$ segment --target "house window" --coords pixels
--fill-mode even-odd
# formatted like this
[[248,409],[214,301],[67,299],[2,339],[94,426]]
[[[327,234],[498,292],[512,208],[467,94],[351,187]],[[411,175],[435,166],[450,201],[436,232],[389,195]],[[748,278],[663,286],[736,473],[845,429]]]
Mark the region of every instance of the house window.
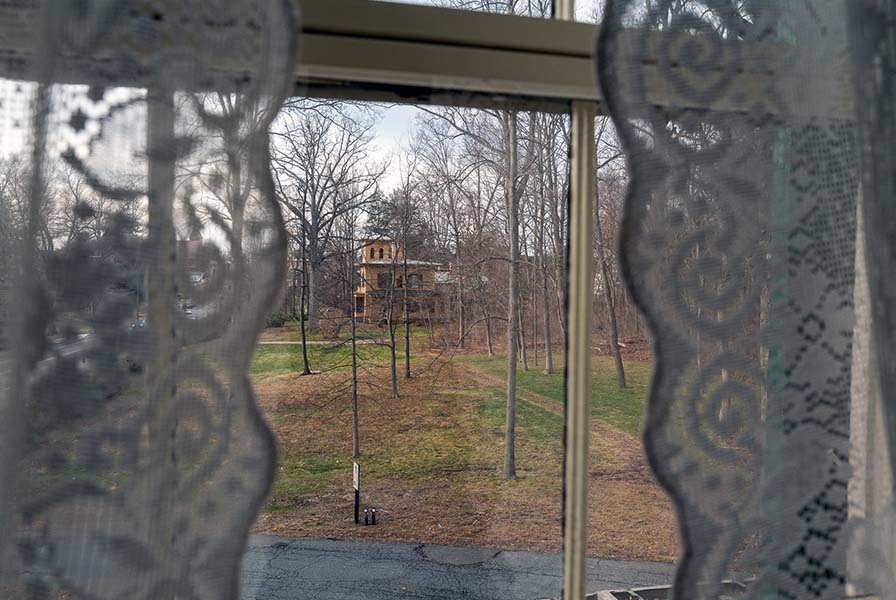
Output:
[[379,248],[379,259],[383,259],[384,255],[383,257],[384,251],[383,253],[383,248]]
[[382,272],[377,275],[377,287],[380,289],[386,289],[390,287],[391,281],[391,273],[387,272]]
[[372,246],[370,249],[370,258],[373,259],[375,258],[375,250]]
[[409,289],[422,289],[422,279],[421,275],[416,273],[408,274],[408,285]]
[[392,259],[393,255],[392,247],[391,244],[388,248],[388,258],[391,259]]

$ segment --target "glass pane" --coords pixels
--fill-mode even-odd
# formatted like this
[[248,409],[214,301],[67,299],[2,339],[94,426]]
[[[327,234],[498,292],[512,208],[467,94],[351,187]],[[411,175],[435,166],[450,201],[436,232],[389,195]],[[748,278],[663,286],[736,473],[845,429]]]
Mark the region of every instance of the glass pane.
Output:
[[[285,108],[273,129],[273,170],[291,236],[291,264],[283,302],[263,334],[252,365],[256,397],[277,438],[280,451],[277,483],[256,525],[257,534],[246,562],[247,597],[268,598],[276,586],[282,597],[376,598],[401,596],[529,599],[560,596],[562,579],[563,339],[561,320],[565,270],[568,116],[460,108],[397,106],[296,99]],[[510,277],[506,163],[511,129],[516,131],[519,268],[516,315],[522,341],[517,348],[514,461],[508,465],[506,427]],[[300,564],[319,563],[323,555],[326,563],[287,583],[281,575]],[[354,524],[354,462],[360,465],[359,524]],[[550,375],[543,374],[548,347],[554,360]],[[551,328],[550,344],[545,344],[545,314]]]
[[601,14],[602,15],[604,0],[575,0],[575,20],[580,22],[597,23]]
[[[622,560],[617,565],[607,560],[589,564],[589,592],[618,590],[670,584],[673,573],[672,561],[678,556],[677,527],[671,503],[652,475],[641,440],[641,428],[652,361],[652,354],[646,327],[624,284],[617,249],[617,238],[629,176],[615,129],[609,117],[599,115],[595,121],[596,182],[594,246],[595,284],[592,343],[593,351],[591,405],[592,431],[590,461],[588,552],[590,557],[614,557]],[[634,585],[620,585],[616,571],[631,560],[645,561]]]
[[543,18],[551,18],[552,0],[528,0],[524,2],[510,2],[505,0],[373,0],[371,1],[380,1],[435,6],[484,12],[490,12],[522,15]]

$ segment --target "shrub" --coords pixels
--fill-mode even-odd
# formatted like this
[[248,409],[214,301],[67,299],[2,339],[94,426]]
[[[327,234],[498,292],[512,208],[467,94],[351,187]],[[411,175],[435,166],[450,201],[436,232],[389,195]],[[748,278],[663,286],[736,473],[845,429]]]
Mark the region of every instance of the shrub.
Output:
[[285,325],[288,318],[286,314],[281,312],[277,312],[269,316],[267,322],[267,327],[281,327]]

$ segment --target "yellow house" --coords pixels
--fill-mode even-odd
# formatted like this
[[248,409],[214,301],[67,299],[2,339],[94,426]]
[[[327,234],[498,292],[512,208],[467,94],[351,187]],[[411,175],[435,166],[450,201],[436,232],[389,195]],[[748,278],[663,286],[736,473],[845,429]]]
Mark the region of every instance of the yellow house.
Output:
[[449,300],[437,285],[437,280],[443,280],[446,269],[439,263],[408,259],[406,281],[404,274],[405,259],[403,250],[392,240],[384,238],[362,240],[359,261],[355,264],[360,273],[360,279],[354,295],[354,317],[360,322],[372,324],[383,324],[387,320],[390,294],[392,298],[392,318],[397,321],[404,320],[404,299],[407,292],[408,310],[412,322],[442,321],[449,313]]

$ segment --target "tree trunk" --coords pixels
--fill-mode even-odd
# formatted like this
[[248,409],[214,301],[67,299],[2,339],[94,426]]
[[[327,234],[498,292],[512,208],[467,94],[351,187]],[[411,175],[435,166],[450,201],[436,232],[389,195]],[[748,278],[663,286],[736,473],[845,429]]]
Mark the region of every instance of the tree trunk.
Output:
[[403,279],[404,283],[403,288],[404,292],[403,296],[404,312],[404,331],[405,345],[404,354],[405,368],[404,379],[411,379],[410,348],[410,320],[408,296],[408,274],[407,251],[407,235],[405,235],[405,249],[403,253]]
[[521,361],[522,367],[524,372],[528,372],[529,369],[526,342],[525,327],[523,301],[522,303],[521,298],[518,302],[518,316],[519,328],[518,341],[520,349]]
[[612,291],[610,285],[609,272],[604,248],[600,217],[600,209],[599,194],[595,186],[595,220],[598,251],[598,258],[600,265],[603,287],[606,301],[610,333],[610,343],[616,367],[618,387],[622,389],[626,389],[626,379],[619,345],[617,323]]
[[458,288],[457,299],[458,305],[457,309],[458,315],[458,347],[462,349],[465,348],[465,336],[466,319],[464,302],[463,271],[460,256],[460,244],[459,237],[455,235],[455,256],[458,272]]
[[545,366],[543,372],[546,376],[554,373],[551,325],[551,317],[550,298],[548,286],[548,275],[545,257],[546,252],[545,245],[545,200],[546,202],[544,163],[541,155],[537,162],[541,193],[541,200],[538,207],[538,225],[536,245],[537,258],[541,275],[541,286],[543,321],[543,334],[545,350]]
[[[175,338],[175,309],[173,300],[177,290],[173,256],[175,245],[174,209],[175,203],[175,161],[172,154],[159,152],[173,139],[175,128],[175,112],[173,96],[151,90],[147,104],[147,147],[151,155],[162,156],[149,162],[148,183],[147,233],[150,265],[148,290],[147,326],[155,335],[155,358],[146,368],[146,384],[158,394],[156,401],[151,403],[147,421],[147,439],[149,455],[158,459],[155,497],[159,501],[151,503],[150,516],[154,527],[149,538],[150,548],[158,555],[169,555],[177,545],[178,528],[173,512],[164,509],[176,502],[176,485],[178,474],[176,434],[179,419],[166,417],[176,415],[176,380],[170,376],[177,368],[177,342]],[[164,563],[159,571],[163,580],[174,576],[175,566]],[[156,593],[164,597],[173,597],[175,586],[162,584]],[[242,254],[234,256],[236,275],[241,274]],[[240,279],[235,278],[235,294],[239,294],[242,288]]]
[[394,316],[394,300],[395,276],[394,259],[392,263],[390,282],[388,295],[387,320],[387,327],[389,332],[390,342],[390,361],[391,383],[391,394],[393,399],[398,399],[397,371],[396,342]]
[[491,322],[491,318],[488,312],[487,305],[483,302],[483,314],[485,319],[486,327],[486,334],[487,348],[488,356],[494,356],[494,351],[492,335]]
[[[352,370],[352,455],[354,459],[360,457],[359,407],[358,388],[357,347],[356,343],[357,339],[356,322],[354,312],[354,299],[352,296],[351,325],[351,348]],[[354,261],[352,261],[349,271],[350,288],[354,289]],[[352,247],[354,247],[354,239],[352,239]]]
[[535,275],[530,278],[532,293],[532,314],[533,318],[532,322],[533,326],[533,344],[532,344],[534,356],[534,363],[536,367],[539,365],[538,352],[538,345],[539,341],[538,336],[538,320],[537,316],[538,312],[538,308],[536,291],[536,287],[534,279]]
[[517,113],[511,112],[506,114],[506,123],[508,147],[506,155],[507,177],[505,186],[507,198],[510,271],[509,278],[508,331],[507,352],[508,350],[507,398],[505,428],[505,453],[502,477],[507,480],[516,478],[515,447],[516,397],[517,373],[517,341],[519,322],[518,296],[519,292],[519,267],[518,197],[516,190],[516,172],[518,167],[517,144]]
[[554,374],[552,341],[551,320],[551,313],[548,288],[548,276],[546,270],[543,265],[542,272],[542,294],[544,329],[545,365],[543,373],[549,375]]
[[[557,163],[555,148],[554,136],[550,135],[549,140],[548,167],[547,171],[548,179],[548,187],[552,201],[551,206],[551,230],[554,248],[553,267],[554,272],[557,321],[565,337],[565,317],[564,312],[566,284],[566,244],[563,233],[566,222],[566,203],[560,199],[565,196],[561,189],[562,179],[558,174],[559,169]],[[567,144],[571,140],[567,136]]]
[[303,375],[309,375],[312,373],[308,359],[306,326],[306,313],[308,289],[307,281],[308,273],[308,268],[306,252],[306,240],[304,228],[303,227],[301,240],[302,246],[302,281],[300,305],[300,318],[301,346],[303,365]]
[[308,261],[307,282],[308,328],[312,331],[317,331],[319,326],[319,303],[318,299],[319,275],[319,265],[315,264],[314,252],[311,252],[311,261]]

